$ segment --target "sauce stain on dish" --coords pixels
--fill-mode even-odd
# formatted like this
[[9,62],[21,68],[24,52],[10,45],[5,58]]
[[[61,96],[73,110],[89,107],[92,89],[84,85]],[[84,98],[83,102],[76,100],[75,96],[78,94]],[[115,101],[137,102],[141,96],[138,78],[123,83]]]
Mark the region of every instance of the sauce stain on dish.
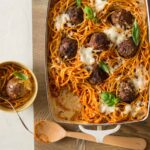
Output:
[[56,116],[60,116],[60,117],[65,119],[66,120],[71,120],[73,117],[75,120],[77,114],[78,115],[80,112],[82,107],[80,101],[79,102],[79,97],[75,95],[66,88],[64,89],[60,92],[60,96],[55,99],[55,110]]

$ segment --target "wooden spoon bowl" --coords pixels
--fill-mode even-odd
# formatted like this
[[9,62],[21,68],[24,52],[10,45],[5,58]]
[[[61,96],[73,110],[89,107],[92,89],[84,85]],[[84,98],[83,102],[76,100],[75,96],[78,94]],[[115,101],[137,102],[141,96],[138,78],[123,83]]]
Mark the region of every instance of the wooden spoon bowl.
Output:
[[58,124],[57,123],[44,120],[39,122],[35,125],[35,138],[43,142],[47,143],[54,142],[58,141],[62,139],[66,136],[66,131]]

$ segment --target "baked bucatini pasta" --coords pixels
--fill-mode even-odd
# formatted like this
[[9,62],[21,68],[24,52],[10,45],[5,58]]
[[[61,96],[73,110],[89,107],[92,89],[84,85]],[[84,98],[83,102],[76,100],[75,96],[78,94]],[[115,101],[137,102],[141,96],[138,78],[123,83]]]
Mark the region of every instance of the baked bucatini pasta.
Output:
[[48,42],[48,63],[49,83],[53,104],[54,115],[58,118],[62,120],[90,123],[115,123],[127,121],[138,121],[142,120],[147,116],[148,110],[148,94],[150,79],[150,48],[148,40],[148,30],[146,10],[145,2],[140,0],[88,0],[56,0],[49,11],[48,22],[48,29],[49,33]]

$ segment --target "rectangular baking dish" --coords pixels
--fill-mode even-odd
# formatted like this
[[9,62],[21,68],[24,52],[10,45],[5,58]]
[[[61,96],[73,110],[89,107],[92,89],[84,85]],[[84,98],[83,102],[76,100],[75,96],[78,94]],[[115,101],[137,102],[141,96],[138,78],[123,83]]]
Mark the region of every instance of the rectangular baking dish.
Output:
[[[47,9],[47,14],[46,25],[45,46],[46,44],[45,53],[45,65],[46,81],[47,98],[48,102],[49,110],[51,113],[54,120],[55,121],[59,123],[75,124],[88,125],[114,125],[125,124],[132,123],[141,122],[147,119],[149,114],[149,107],[148,108],[147,116],[143,119],[139,121],[127,121],[116,123],[102,123],[98,124],[92,123],[79,122],[75,121],[68,121],[60,119],[57,117],[56,116],[54,112],[53,102],[53,98],[50,93],[49,85],[48,68],[48,59],[49,53],[48,46],[48,42],[50,35],[50,34],[48,26],[48,21],[49,11],[53,6],[55,3],[53,2],[57,0],[49,0],[48,6]],[[150,5],[148,1],[150,0],[145,0],[145,3],[147,11],[147,15],[148,31],[150,37],[150,25],[149,10]],[[150,86],[149,88],[149,105],[150,107]],[[150,43],[150,38],[149,36],[148,39]]]

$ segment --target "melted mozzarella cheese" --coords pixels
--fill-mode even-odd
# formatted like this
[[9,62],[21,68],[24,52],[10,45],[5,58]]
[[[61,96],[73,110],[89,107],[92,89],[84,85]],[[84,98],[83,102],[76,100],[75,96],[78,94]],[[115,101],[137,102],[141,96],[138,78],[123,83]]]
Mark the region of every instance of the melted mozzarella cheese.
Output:
[[115,27],[112,26],[112,27],[104,30],[104,33],[107,34],[108,38],[113,42],[116,42],[118,34],[118,33],[115,28]]
[[81,61],[88,65],[90,65],[94,63],[95,61],[95,60],[92,53],[93,49],[92,47],[84,48],[86,47],[81,47],[80,50],[80,57]]
[[107,0],[95,0],[95,8],[97,12],[98,12],[104,9],[105,5],[107,4]]
[[139,78],[134,78],[133,81],[134,84],[137,89],[142,90],[144,88],[145,82],[142,76],[137,77]]
[[125,109],[123,113],[125,114],[129,114],[130,111],[131,113],[132,108],[130,104],[127,104],[125,107]]
[[107,114],[111,113],[115,111],[115,107],[114,106],[110,107],[109,106],[105,104],[101,104],[100,107],[100,112],[102,113],[106,113]]
[[104,30],[104,32],[108,37],[111,41],[117,45],[118,45],[123,42],[126,38],[126,36],[124,32],[118,33],[120,32],[118,32],[116,27],[113,26],[109,28]]
[[138,67],[137,67],[135,72],[136,78],[133,78],[133,82],[136,88],[136,89],[142,91],[140,90],[144,89],[146,82],[146,80],[144,78],[142,68],[144,67],[140,66]]
[[59,15],[56,17],[55,24],[55,26],[58,31],[64,28],[64,24],[65,24],[69,21],[70,21],[69,15],[64,13]]
[[125,34],[124,33],[120,33],[120,35],[119,33],[116,41],[117,46],[118,45],[123,42],[126,38]]

